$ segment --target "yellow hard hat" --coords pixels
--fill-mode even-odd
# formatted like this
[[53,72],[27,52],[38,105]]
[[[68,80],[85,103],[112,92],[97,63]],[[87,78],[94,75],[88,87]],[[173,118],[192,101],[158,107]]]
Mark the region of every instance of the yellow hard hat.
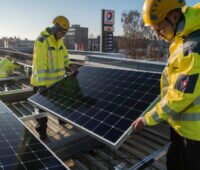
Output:
[[59,27],[63,27],[62,28],[67,30],[70,26],[69,20],[65,17],[63,16],[57,16],[55,19],[54,17],[53,24],[57,24],[61,26]]
[[5,58],[6,58],[11,61],[12,61],[12,57],[8,55],[6,55]]
[[175,9],[183,7],[185,4],[185,0],[145,0],[143,7],[143,11],[142,16],[146,27],[147,26],[154,25],[159,23],[166,17],[169,12]]

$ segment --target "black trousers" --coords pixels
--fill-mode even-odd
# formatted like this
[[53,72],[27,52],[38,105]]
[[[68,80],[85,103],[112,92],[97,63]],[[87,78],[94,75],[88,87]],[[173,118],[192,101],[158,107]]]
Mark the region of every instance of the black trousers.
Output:
[[[200,141],[196,141],[184,138],[185,137],[182,137],[178,134],[171,128],[170,137],[172,142],[170,147],[168,151],[167,158],[167,169],[170,170],[200,170]],[[200,134],[200,129],[199,132]]]
[[[46,133],[48,118],[47,117],[44,117],[36,119],[37,123],[36,127],[36,131],[40,134],[40,136],[46,135]],[[35,94],[39,92],[40,92],[41,89],[43,89],[44,91],[45,87],[41,86],[43,87],[33,87],[34,92]],[[41,111],[43,110],[39,109],[40,112],[43,112]]]

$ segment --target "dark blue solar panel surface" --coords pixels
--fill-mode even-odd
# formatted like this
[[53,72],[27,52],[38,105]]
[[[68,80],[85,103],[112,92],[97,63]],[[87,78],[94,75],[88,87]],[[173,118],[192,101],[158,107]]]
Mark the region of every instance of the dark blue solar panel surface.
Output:
[[53,169],[58,170],[66,169],[66,167],[48,150],[46,148],[43,144],[39,143],[41,142],[35,138],[24,126],[14,115],[9,109],[7,109],[5,105],[0,101],[0,169],[9,170],[20,169],[18,170],[31,169]]
[[116,69],[89,67],[82,67],[77,77],[68,77],[57,83],[40,94],[35,95],[30,98],[29,101],[46,110],[63,118],[78,127],[84,130],[108,144],[115,147],[130,127],[132,123],[149,105],[159,94],[159,84],[160,74],[144,72],[120,70]]

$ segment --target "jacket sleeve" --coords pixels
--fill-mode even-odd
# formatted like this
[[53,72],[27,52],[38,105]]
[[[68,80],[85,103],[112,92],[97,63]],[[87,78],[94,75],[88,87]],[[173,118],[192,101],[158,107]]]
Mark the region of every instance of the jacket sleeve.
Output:
[[40,37],[39,39],[37,39],[34,45],[34,49],[33,62],[33,73],[36,77],[37,79],[38,85],[43,86],[41,85],[45,85],[45,81],[43,79],[48,71],[48,46],[45,40],[41,41]]
[[[170,76],[170,81],[169,87],[166,94],[150,111],[146,113],[144,117],[146,122],[149,126],[157,124],[168,119],[168,118],[176,116],[179,113],[184,111],[188,106],[192,104],[199,99],[200,89],[200,79],[199,75],[200,69],[200,56],[197,52],[190,52],[184,56],[183,57],[179,63],[178,69],[173,71]],[[200,45],[198,45],[198,48],[200,48]]]
[[69,58],[68,51],[63,43],[64,57],[64,61],[65,67],[69,67],[70,63],[71,65],[72,63]]

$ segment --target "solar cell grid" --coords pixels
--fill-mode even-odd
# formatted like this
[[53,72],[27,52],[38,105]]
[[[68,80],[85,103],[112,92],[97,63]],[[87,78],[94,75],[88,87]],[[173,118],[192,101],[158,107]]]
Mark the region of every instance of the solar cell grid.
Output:
[[64,165],[63,166],[59,160],[44,146],[40,143],[40,141],[33,136],[11,112],[8,108],[6,108],[4,104],[0,101],[0,169],[8,170],[15,169],[21,169],[19,170],[28,169],[67,169]]
[[148,106],[157,96],[159,93],[159,82],[160,74],[112,69],[87,67],[82,67],[77,77],[68,77],[48,89],[40,94],[32,96],[29,100],[33,103],[42,108],[49,111],[55,115],[60,116],[78,127],[85,130],[94,136],[114,147],[118,146],[119,142],[125,135],[133,122]]

